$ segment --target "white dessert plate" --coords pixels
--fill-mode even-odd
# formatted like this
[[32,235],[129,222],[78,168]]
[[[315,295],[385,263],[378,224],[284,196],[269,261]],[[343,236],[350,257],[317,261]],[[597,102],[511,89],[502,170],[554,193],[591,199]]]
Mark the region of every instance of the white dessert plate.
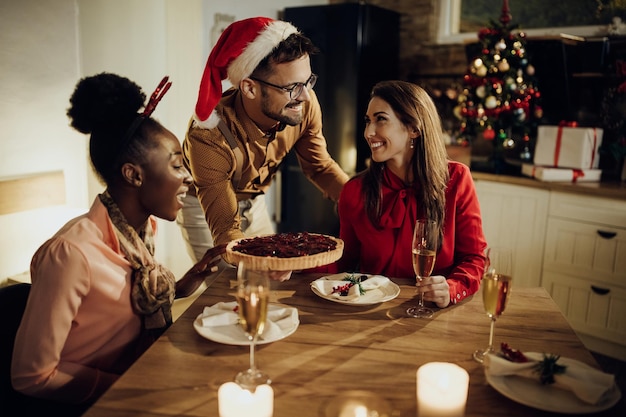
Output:
[[[617,403],[621,397],[620,389],[615,385],[598,404],[590,404],[581,400],[571,391],[548,385],[542,385],[537,381],[521,376],[492,376],[485,372],[486,380],[496,391],[512,400],[527,406],[550,412],[570,414],[581,414],[594,413],[609,409]],[[571,365],[588,366],[576,360],[562,357],[558,363],[565,365]]]
[[[250,342],[239,324],[233,324],[222,326],[202,326],[202,313],[193,322],[194,328],[199,335],[209,340],[219,343],[232,345],[249,346]],[[271,336],[265,339],[260,336],[257,340],[256,345],[268,344],[285,338],[294,333],[297,329],[299,325],[299,320],[296,313],[295,318],[291,320],[282,320],[280,326],[276,326],[281,330],[272,332]],[[270,304],[268,307],[269,311],[287,308],[280,305]]]
[[355,273],[353,274],[358,276],[365,275],[369,279],[375,277],[380,284],[374,288],[367,289],[367,279],[362,284],[366,290],[365,294],[361,295],[343,296],[331,292],[334,285],[346,284],[349,281],[342,281],[349,273],[341,273],[322,277],[312,282],[311,283],[311,288],[314,293],[320,297],[337,303],[362,306],[363,305],[371,305],[389,301],[397,297],[400,292],[399,286],[384,276]]

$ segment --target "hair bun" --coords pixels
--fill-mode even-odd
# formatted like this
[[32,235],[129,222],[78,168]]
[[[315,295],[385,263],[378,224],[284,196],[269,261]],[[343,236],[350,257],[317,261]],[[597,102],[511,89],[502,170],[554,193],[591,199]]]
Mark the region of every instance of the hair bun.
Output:
[[70,125],[81,133],[89,134],[97,131],[122,132],[126,130],[136,116],[139,110],[144,104],[146,97],[139,86],[127,78],[110,73],[101,73],[94,76],[86,77],[79,81],[70,99],[70,107],[66,112],[71,121]]

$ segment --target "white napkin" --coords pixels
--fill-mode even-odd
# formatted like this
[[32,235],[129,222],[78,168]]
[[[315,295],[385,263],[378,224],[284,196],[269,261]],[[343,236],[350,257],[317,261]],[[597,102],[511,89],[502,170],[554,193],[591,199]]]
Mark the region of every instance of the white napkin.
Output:
[[[238,313],[234,310],[237,306],[237,302],[221,302],[211,306],[205,306],[200,318],[203,327],[222,328],[223,331],[230,333],[234,331],[236,336],[245,335],[243,329],[239,326],[235,326],[238,322]],[[298,312],[296,308],[278,306],[270,304],[268,308],[268,318],[263,333],[259,335],[259,339],[266,340],[273,340],[278,339],[289,329],[293,327],[294,323],[299,323]]]
[[[321,278],[313,281],[311,285],[319,292],[324,295],[333,297],[344,300],[350,300],[358,298],[361,296],[358,285],[353,285],[349,290],[348,295],[344,296],[340,295],[340,293],[333,293],[333,288],[343,286],[350,282],[341,279],[349,274],[339,274],[331,276],[339,278],[337,280],[331,279],[327,279],[328,277]],[[387,284],[389,279],[383,276],[377,275],[373,275],[361,283],[362,289],[366,292],[378,288]]]
[[[572,391],[580,400],[590,404],[597,404],[607,392],[611,390],[615,384],[615,379],[614,375],[606,373],[581,363],[577,363],[568,362],[564,373],[560,374],[554,375],[555,382],[551,386]],[[534,352],[523,353],[530,361],[522,363],[512,362],[495,354],[488,354],[485,358],[485,372],[492,376],[502,376],[515,375],[530,378],[535,380],[540,384],[539,374],[534,372],[533,369],[537,363],[543,360],[543,354]]]

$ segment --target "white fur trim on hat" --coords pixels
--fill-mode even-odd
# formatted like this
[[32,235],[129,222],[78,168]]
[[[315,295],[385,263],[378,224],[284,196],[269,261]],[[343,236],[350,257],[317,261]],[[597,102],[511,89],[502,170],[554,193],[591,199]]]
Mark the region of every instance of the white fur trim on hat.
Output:
[[298,31],[294,26],[287,22],[283,21],[274,21],[265,27],[265,28],[242,52],[239,56],[232,61],[228,68],[228,78],[234,86],[238,86],[241,80],[251,75],[252,73],[263,59],[270,54],[279,43]]

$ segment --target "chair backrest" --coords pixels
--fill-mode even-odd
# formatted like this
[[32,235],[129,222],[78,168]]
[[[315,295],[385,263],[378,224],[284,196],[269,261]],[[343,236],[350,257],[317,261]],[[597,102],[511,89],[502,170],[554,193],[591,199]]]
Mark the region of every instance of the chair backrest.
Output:
[[25,309],[31,286],[27,283],[19,283],[0,288],[0,401],[0,414],[4,417],[39,416],[48,415],[57,415],[65,417],[79,417],[85,412],[90,404],[65,404],[24,395],[16,391],[12,388],[10,376],[11,361],[16,333],[19,326]]
[[[24,311],[30,290],[31,284],[27,283],[19,283],[6,286],[0,288],[0,318],[1,322],[0,329],[0,399],[5,399],[13,390],[11,386],[10,375],[12,353],[16,333],[21,321]],[[1,400],[0,403],[5,403]]]

